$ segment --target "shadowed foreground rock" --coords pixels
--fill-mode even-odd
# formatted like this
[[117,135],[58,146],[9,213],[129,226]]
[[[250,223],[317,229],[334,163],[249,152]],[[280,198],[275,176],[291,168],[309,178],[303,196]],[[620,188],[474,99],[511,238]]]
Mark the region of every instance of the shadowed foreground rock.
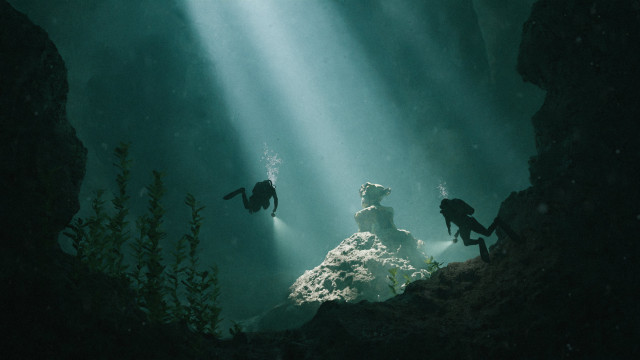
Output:
[[32,24],[23,14],[18,13],[4,0],[0,2],[0,129],[0,223],[1,247],[21,248],[31,251],[42,245],[52,247],[57,244],[56,234],[61,231],[79,209],[78,195],[84,174],[87,151],[77,137],[66,117],[66,100],[68,89],[66,68],[56,48],[42,29]]
[[197,354],[204,354],[213,341],[192,335],[183,324],[151,325],[139,308],[128,282],[90,271],[73,257],[62,252],[57,245],[57,236],[78,210],[78,193],[85,169],[86,151],[66,118],[67,83],[65,66],[54,45],[43,30],[32,23],[22,14],[16,11],[4,0],[0,0],[0,304],[0,358],[8,359],[195,359]]

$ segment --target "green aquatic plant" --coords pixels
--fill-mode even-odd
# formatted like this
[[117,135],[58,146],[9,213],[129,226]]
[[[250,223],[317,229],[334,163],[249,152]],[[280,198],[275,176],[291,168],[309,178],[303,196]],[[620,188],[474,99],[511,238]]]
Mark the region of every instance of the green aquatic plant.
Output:
[[140,294],[142,289],[143,275],[143,269],[145,265],[145,254],[144,250],[145,242],[145,237],[147,224],[144,216],[136,218],[136,225],[137,235],[130,245],[134,263],[133,269],[129,272],[129,276],[132,281],[132,285],[137,294]]
[[218,270],[216,266],[210,267],[208,271],[203,271],[199,270],[198,246],[200,242],[199,234],[203,219],[200,213],[204,208],[204,206],[200,206],[193,195],[188,194],[185,200],[185,204],[191,209],[190,232],[184,236],[189,245],[189,254],[188,252],[189,265],[186,269],[186,279],[183,284],[186,286],[187,298],[186,312],[187,314],[187,323],[193,327],[196,331],[212,334],[218,336],[217,326],[221,320],[220,317],[221,308],[217,305],[217,300],[220,293],[220,289],[218,283]]
[[436,271],[442,267],[443,263],[436,261],[433,256],[427,256],[427,257],[424,261],[426,265],[426,269],[430,276],[431,276],[432,273]]
[[76,252],[76,259],[85,259],[85,240],[87,235],[85,231],[86,226],[82,218],[75,218],[66,227],[71,231],[64,231],[63,234],[72,240],[72,246]]
[[399,283],[397,278],[398,268],[395,267],[393,268],[388,269],[389,275],[387,275],[387,279],[391,282],[388,285],[389,288],[393,294],[393,295],[397,295],[398,293],[398,287]]
[[233,321],[232,322],[232,327],[229,328],[229,332],[233,339],[237,339],[241,337],[244,332],[242,325],[240,323]]
[[181,300],[181,279],[186,270],[186,266],[183,265],[187,257],[186,253],[187,241],[186,236],[182,236],[176,244],[175,250],[171,253],[173,257],[173,262],[171,266],[171,271],[167,273],[168,283],[167,289],[171,304],[168,310],[170,318],[177,321],[186,320],[186,309]]
[[395,267],[388,270],[389,274],[387,278],[391,282],[388,286],[395,297],[399,293],[399,289],[407,286],[412,280],[410,276],[406,274],[402,274],[404,281],[401,285],[398,279],[398,268]]
[[153,170],[153,182],[146,187],[149,198],[148,210],[149,214],[140,217],[138,223],[144,224],[140,230],[141,231],[143,270],[144,276],[140,288],[143,306],[146,310],[151,321],[160,322],[165,318],[166,314],[165,289],[166,289],[164,272],[166,267],[163,263],[161,241],[166,238],[166,233],[162,228],[165,211],[161,201],[166,191],[162,180],[163,174]]
[[130,161],[128,157],[129,144],[122,143],[114,150],[117,161],[114,165],[119,171],[116,180],[118,191],[111,200],[115,213],[112,217],[106,212],[105,189],[94,190],[91,202],[92,215],[85,219],[77,217],[66,227],[70,230],[62,233],[70,238],[78,259],[87,264],[91,270],[101,271],[113,276],[121,276],[126,269],[122,248],[123,244],[129,240],[128,221],[126,220],[129,210],[127,206],[128,196],[126,190],[126,186],[130,176]]
[[[404,283],[400,284],[400,281],[398,279],[398,269],[399,268],[396,267],[388,269],[389,275],[386,276],[389,282],[388,286],[394,296],[398,294],[400,288],[404,288],[412,282],[412,280],[410,276],[406,274],[402,274],[404,279]],[[428,256],[424,261],[426,265],[425,269],[430,277],[433,273],[442,267],[443,263],[436,261],[433,256]]]
[[126,271],[127,267],[124,263],[124,254],[122,250],[123,245],[130,239],[130,233],[128,229],[128,224],[127,217],[129,213],[129,209],[127,203],[130,197],[127,193],[127,186],[130,176],[131,161],[129,158],[129,149],[130,143],[121,143],[114,151],[116,159],[114,166],[118,169],[118,173],[116,177],[116,182],[118,190],[111,202],[115,211],[114,215],[110,217],[108,226],[109,232],[107,244],[107,269],[108,273],[118,276],[122,274]]
[[104,256],[106,244],[106,224],[108,221],[108,216],[104,208],[105,202],[103,198],[105,193],[104,189],[99,189],[94,192],[94,196],[91,202],[91,207],[93,214],[89,217],[85,223],[88,231],[84,240],[84,254],[88,266],[93,270],[101,271],[104,270]]
[[[131,161],[129,157],[129,144],[122,143],[116,148],[114,166],[118,171],[116,178],[117,189],[110,202],[112,208],[107,210],[108,204],[103,189],[96,190],[91,201],[91,215],[86,218],[78,217],[71,222],[64,233],[71,241],[76,254],[77,264],[76,271],[83,271],[83,266],[123,279],[124,283],[133,288],[138,305],[146,314],[150,322],[164,322],[179,321],[187,323],[195,331],[220,336],[217,328],[220,322],[218,270],[215,265],[203,271],[200,267],[198,253],[201,226],[204,220],[201,213],[205,207],[200,205],[192,194],[186,195],[185,204],[192,210],[188,233],[179,239],[172,254],[172,264],[167,268],[161,252],[168,234],[163,229],[165,210],[161,200],[166,193],[162,172],[152,171],[153,181],[146,187],[148,198],[147,213],[137,217],[135,223],[135,237],[130,230],[129,211],[127,186],[130,179]],[[125,244],[132,251],[126,252]]]

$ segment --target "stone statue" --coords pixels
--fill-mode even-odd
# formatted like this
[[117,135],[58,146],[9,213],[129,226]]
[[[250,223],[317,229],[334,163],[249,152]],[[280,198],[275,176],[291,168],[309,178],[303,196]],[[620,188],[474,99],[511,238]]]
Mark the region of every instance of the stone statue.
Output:
[[367,182],[361,186],[359,192],[362,199],[361,202],[363,209],[359,211],[355,214],[355,220],[358,226],[359,232],[369,232],[377,234],[384,230],[396,229],[393,219],[393,208],[380,205],[381,200],[386,196],[390,194],[391,189],[378,184],[374,184]]

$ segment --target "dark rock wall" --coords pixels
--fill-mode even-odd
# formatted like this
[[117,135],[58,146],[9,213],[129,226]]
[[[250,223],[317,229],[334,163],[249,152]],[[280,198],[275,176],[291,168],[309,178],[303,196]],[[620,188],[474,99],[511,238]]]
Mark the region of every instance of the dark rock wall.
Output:
[[13,9],[5,0],[0,2],[0,128],[0,217],[0,231],[3,246],[36,249],[41,245],[52,246],[56,244],[56,236],[79,209],[78,194],[85,170],[86,150],[77,137],[66,117],[66,98],[68,90],[66,68],[55,46],[42,29],[34,25],[22,14]]
[[86,150],[76,136],[66,117],[67,75],[63,61],[45,32],[4,1],[0,0],[0,292],[0,358],[5,359],[193,359],[203,355],[212,341],[195,335],[182,324],[150,324],[138,306],[128,280],[114,278],[92,271],[56,247],[57,236],[79,208],[78,195],[85,168]]
[[[640,110],[638,99],[638,82],[640,78],[640,31],[640,3],[636,1],[568,1],[558,2],[542,0],[536,3],[529,20],[525,23],[517,68],[525,80],[533,83],[548,91],[543,108],[533,117],[538,155],[532,160],[531,179],[534,184],[551,180],[559,176],[575,178],[612,187],[630,185],[626,183],[618,184],[626,174],[638,174],[637,162],[627,160],[638,157],[637,121]],[[607,166],[604,170],[600,164]]]
[[[540,0],[533,7],[530,18],[524,25],[517,69],[525,79],[548,91],[543,107],[533,116],[537,154],[530,162],[532,188],[510,196],[503,204],[500,212],[523,236],[527,244],[515,244],[502,236],[493,253],[504,253],[503,270],[509,271],[526,266],[529,270],[538,269],[526,280],[534,283],[533,293],[523,299],[525,308],[532,312],[532,316],[516,316],[526,321],[528,337],[519,339],[535,343],[550,356],[561,354],[566,357],[627,358],[637,356],[640,350],[633,340],[640,335],[640,312],[635,305],[634,292],[640,284],[636,263],[640,250],[636,240],[640,230],[640,127],[638,121],[640,114],[640,1],[556,1]],[[527,264],[518,265],[507,258],[525,256],[524,250],[530,255]],[[543,339],[555,345],[545,349]]]
[[[568,252],[579,253],[590,249],[597,258],[584,258],[583,265],[595,260],[591,267],[602,266],[607,269],[626,262],[639,254],[635,239],[640,229],[640,124],[640,66],[640,1],[566,1],[560,2],[541,0],[533,7],[531,16],[525,24],[519,58],[518,68],[524,79],[532,82],[547,90],[545,102],[533,119],[538,154],[531,161],[530,171],[533,188],[527,192],[514,196],[532,203],[522,204],[523,210],[532,206],[536,211],[526,218],[519,216],[523,228],[536,232],[542,230],[538,224],[551,224],[556,237],[563,235],[564,239],[553,239],[565,245]],[[517,214],[520,209],[507,201],[503,206],[503,215]],[[605,257],[610,265],[599,262]]]

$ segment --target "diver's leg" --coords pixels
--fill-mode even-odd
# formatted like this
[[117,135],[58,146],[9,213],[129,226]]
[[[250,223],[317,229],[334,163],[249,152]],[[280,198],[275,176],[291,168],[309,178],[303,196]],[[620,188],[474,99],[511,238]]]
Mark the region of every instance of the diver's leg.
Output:
[[513,231],[511,227],[498,218],[496,218],[494,222],[496,224],[513,240],[517,242],[520,242],[520,237]]
[[[492,234],[495,230],[498,224],[499,220],[497,217],[496,217],[489,227],[488,230],[489,234]],[[488,234],[487,236],[489,236]]]
[[470,223],[471,229],[472,231],[485,236],[490,236],[493,232],[494,231],[496,226],[496,222],[494,221],[489,228],[489,229],[486,228],[482,225],[474,218],[470,218]]
[[246,189],[242,187],[228,194],[223,197],[224,200],[228,200],[232,198],[241,193],[244,195],[245,190]]
[[481,259],[485,262],[489,263],[490,261],[489,253],[485,242],[483,238],[479,238],[478,241],[479,248],[480,252]]
[[[462,239],[465,246],[479,245],[480,253],[482,260],[489,263],[489,254],[485,242],[483,238],[479,238],[476,240],[470,238],[470,233],[472,228],[474,228],[473,223],[474,222],[481,226],[475,219],[470,218],[470,221],[463,226],[459,228],[460,230],[460,235]],[[485,231],[484,227],[482,227]]]
[[247,197],[245,192],[243,188],[242,195],[243,204],[245,208],[245,209],[249,209],[251,213],[251,203]]
[[478,244],[478,240],[474,240],[470,238],[470,231],[471,231],[469,227],[464,226],[459,228],[460,237],[461,237],[465,246],[477,245]]

